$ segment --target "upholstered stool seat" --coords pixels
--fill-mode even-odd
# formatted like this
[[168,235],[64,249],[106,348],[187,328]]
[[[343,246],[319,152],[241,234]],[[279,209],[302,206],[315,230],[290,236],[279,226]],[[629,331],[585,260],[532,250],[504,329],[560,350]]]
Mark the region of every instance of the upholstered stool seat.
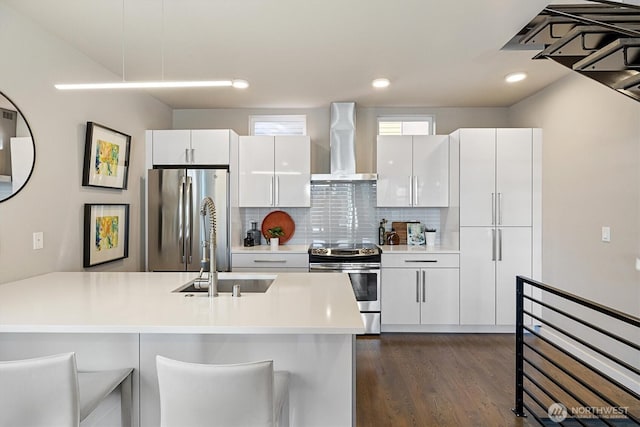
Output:
[[273,372],[273,361],[265,361],[226,365],[214,365],[183,362],[156,356],[160,396],[161,427],[250,426],[256,427],[263,426],[288,425],[288,372]]
[[122,426],[131,426],[131,410],[132,406],[131,377],[133,369],[127,369],[92,372],[78,372],[74,352],[31,359],[0,362],[0,427],[68,427],[79,426],[81,420],[87,417],[99,404],[106,397],[117,387],[121,386],[122,418]]

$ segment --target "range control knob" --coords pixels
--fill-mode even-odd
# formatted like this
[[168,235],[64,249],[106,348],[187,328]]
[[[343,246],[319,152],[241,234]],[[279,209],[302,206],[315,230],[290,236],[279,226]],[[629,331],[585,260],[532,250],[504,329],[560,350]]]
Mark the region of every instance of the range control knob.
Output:
[[369,255],[375,254],[375,249],[371,248],[363,248],[361,251],[362,254]]
[[312,254],[315,255],[325,255],[328,253],[328,249],[326,248],[315,248],[317,249],[312,249]]

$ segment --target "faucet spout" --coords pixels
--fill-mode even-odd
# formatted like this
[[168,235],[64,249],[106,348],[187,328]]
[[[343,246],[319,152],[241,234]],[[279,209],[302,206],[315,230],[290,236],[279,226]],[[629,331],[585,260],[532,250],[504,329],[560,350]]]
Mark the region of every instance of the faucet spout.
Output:
[[206,223],[205,218],[208,213],[209,217],[209,240],[204,242],[203,247],[204,256],[203,265],[206,264],[206,248],[208,242],[209,256],[208,296],[211,298],[218,296],[218,278],[216,264],[216,213],[214,201],[209,197],[205,197],[201,203],[200,212],[202,216],[203,226],[203,230],[206,230]]

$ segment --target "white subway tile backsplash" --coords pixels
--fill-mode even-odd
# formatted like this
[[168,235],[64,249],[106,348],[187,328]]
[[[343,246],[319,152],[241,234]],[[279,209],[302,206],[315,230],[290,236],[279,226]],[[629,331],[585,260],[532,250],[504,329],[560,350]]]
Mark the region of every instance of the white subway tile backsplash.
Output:
[[316,242],[336,243],[347,242],[366,242],[377,243],[378,229],[381,218],[388,219],[387,229],[390,230],[392,221],[420,221],[429,227],[440,228],[440,208],[376,208],[376,183],[371,181],[350,182],[311,183],[311,208],[240,208],[243,235],[250,229],[252,220],[258,222],[258,229],[267,214],[275,210],[283,210],[291,216],[296,225],[295,234],[287,244],[301,244],[306,245]]

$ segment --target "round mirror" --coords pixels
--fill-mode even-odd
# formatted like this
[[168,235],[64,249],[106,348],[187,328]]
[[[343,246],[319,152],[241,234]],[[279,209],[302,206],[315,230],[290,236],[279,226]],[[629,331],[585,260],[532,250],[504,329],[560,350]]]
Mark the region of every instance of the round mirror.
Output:
[[19,109],[10,99],[0,91],[0,202],[10,199],[25,186],[32,173],[35,162],[35,146],[29,125]]

